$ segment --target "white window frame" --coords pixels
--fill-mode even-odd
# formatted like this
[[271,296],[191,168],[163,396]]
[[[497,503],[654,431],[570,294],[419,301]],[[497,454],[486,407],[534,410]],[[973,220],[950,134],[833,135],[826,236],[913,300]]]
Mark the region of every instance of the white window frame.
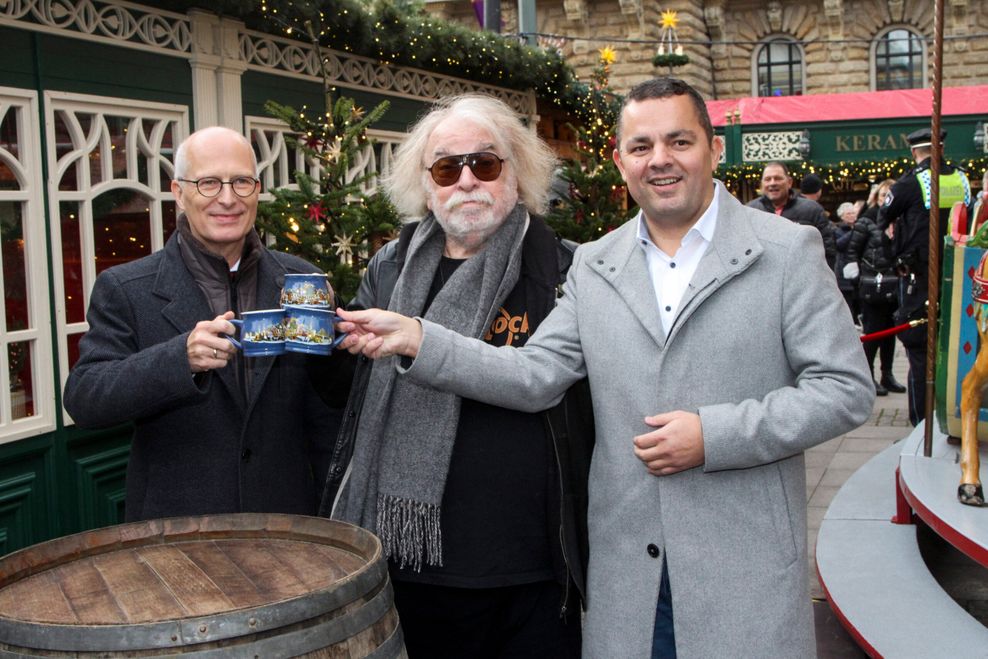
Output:
[[[162,190],[159,167],[148,167],[148,185],[135,178],[113,178],[111,157],[102,157],[103,174],[101,183],[91,184],[89,167],[81,167],[78,190],[58,190],[58,183],[63,173],[79,159],[87,157],[96,150],[106,149],[109,142],[106,133],[96,130],[101,122],[93,121],[88,135],[79,134],[74,137],[82,142],[72,151],[57,159],[55,139],[55,117],[57,112],[80,112],[134,119],[150,119],[172,124],[172,143],[176,148],[188,134],[189,110],[188,106],[52,91],[45,91],[44,98],[47,142],[46,149],[49,172],[48,188],[57,337],[62,389],[69,374],[68,337],[89,330],[86,320],[68,323],[66,314],[60,209],[61,202],[77,202],[81,205],[79,221],[84,303],[84,308],[88,310],[91,292],[96,276],[93,228],[92,201],[102,193],[115,189],[130,189],[150,198],[151,253],[164,246],[163,214],[160,203],[174,199],[170,191]],[[173,171],[173,163],[158,152],[154,143],[148,145],[166,171]],[[141,131],[129,131],[128,148],[141,148]],[[74,423],[63,409],[63,418],[66,425]],[[152,133],[152,141],[159,139],[163,131]]]
[[[276,188],[297,188],[293,173],[302,169],[318,181],[319,168],[316,162],[304,162],[304,157],[300,151],[294,154],[294,160],[289,152],[284,137],[291,132],[283,121],[271,117],[247,116],[245,120],[246,134],[255,146],[262,189],[261,201],[270,201],[273,197],[269,191]],[[367,172],[374,172],[375,176],[367,180],[362,187],[364,194],[373,194],[376,189],[378,179],[390,173],[394,151],[407,137],[406,133],[369,128],[367,132],[368,142],[358,155],[357,160],[348,172],[346,180],[350,181]]]
[[[41,150],[37,92],[0,86],[0,117],[11,111],[18,112],[19,152],[17,159],[4,150],[0,156],[20,180],[20,189],[0,191],[0,201],[20,202],[22,207],[28,313],[31,324],[25,330],[7,331],[5,314],[0,317],[0,398],[0,444],[55,430],[54,388],[54,374],[50,333],[51,326],[45,228],[44,221],[43,178],[40,158]],[[31,341],[33,416],[13,420],[13,401],[10,389],[8,344]],[[0,294],[6,295],[0,275]]]

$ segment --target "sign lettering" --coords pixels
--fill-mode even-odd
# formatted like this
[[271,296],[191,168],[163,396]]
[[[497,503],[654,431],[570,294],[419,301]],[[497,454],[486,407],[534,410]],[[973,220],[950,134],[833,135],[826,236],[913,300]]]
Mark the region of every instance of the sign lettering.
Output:
[[909,147],[905,133],[896,134],[867,133],[869,134],[843,135],[835,135],[835,151],[840,152],[885,151],[906,151]]

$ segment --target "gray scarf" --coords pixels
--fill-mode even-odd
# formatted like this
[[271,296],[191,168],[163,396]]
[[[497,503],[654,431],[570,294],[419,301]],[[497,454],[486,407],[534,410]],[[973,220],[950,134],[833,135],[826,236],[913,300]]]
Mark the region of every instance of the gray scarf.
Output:
[[[419,571],[424,560],[428,565],[442,566],[441,505],[459,420],[460,397],[419,385],[397,376],[395,356],[373,364],[361,413],[349,475],[333,517],[358,524],[379,534],[386,556]],[[454,272],[433,301],[424,317],[466,336],[481,338],[493,321],[498,309],[518,281],[521,263],[521,249],[528,218],[525,208],[518,204],[480,252],[467,260]],[[446,235],[431,214],[422,221],[409,244],[405,263],[388,308],[408,316],[421,315],[443,252]]]

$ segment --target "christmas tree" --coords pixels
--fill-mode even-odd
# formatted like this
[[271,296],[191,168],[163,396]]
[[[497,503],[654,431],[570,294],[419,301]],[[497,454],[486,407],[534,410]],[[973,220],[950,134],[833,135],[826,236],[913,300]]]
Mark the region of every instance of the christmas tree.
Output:
[[384,101],[368,113],[356,106],[352,99],[342,97],[331,104],[331,109],[322,116],[310,116],[304,106],[301,111],[269,100],[264,107],[271,115],[284,121],[293,133],[285,137],[289,147],[301,151],[307,162],[318,164],[318,176],[314,177],[303,171],[296,171],[294,176],[297,188],[272,189],[273,200],[260,204],[257,223],[258,229],[275,249],[295,254],[309,261],[330,275],[330,281],[338,295],[347,301],[355,294],[367,260],[383,238],[394,233],[399,223],[397,213],[379,193],[369,197],[363,191],[363,184],[376,173],[372,172],[352,177],[351,171],[360,152],[368,143],[366,129],[387,111],[388,103]]
[[547,216],[548,223],[561,237],[581,242],[592,240],[617,227],[628,219],[626,187],[612,158],[615,141],[614,131],[622,99],[609,87],[610,67],[616,59],[615,51],[607,46],[599,51],[600,57],[578,109],[579,127],[569,127],[577,133],[577,157],[565,161],[558,175],[568,186],[568,192],[556,199]]

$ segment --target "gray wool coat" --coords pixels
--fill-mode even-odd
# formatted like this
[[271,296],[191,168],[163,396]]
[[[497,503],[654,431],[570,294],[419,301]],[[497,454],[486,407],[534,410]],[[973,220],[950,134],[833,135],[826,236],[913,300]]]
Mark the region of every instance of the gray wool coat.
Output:
[[[245,367],[251,370],[251,387],[246,399],[240,395],[233,363],[193,379],[186,354],[186,340],[197,322],[215,317],[206,299],[181,257],[177,231],[160,251],[135,261],[107,269],[98,276],[91,295],[87,317],[90,329],[80,342],[80,357],[69,376],[64,393],[64,405],[80,428],[101,428],[132,421],[134,430],[126,478],[126,519],[130,521],[162,517],[240,512],[276,512],[315,515],[339,416],[324,403],[310,382],[310,360],[329,360],[296,353],[247,359]],[[315,267],[300,258],[264,249],[257,265],[256,309],[277,308],[286,272],[313,273]]]
[[[848,310],[825,261],[819,232],[743,206],[718,184],[719,212],[714,237],[695,272],[669,334],[663,332],[644,253],[636,239],[636,221],[578,249],[560,302],[523,349],[488,347],[423,320],[424,340],[405,376],[493,404],[532,411],[551,406],[571,383],[587,374],[592,392],[597,438],[590,475],[588,603],[584,629],[584,657],[613,659],[649,657],[663,555],[668,563],[678,657],[814,657],[815,643],[807,574],[804,450],[863,424],[871,412],[875,392],[864,354]],[[679,409],[700,413],[706,464],[677,474],[655,477],[633,454],[632,437],[647,431],[644,416]]]

